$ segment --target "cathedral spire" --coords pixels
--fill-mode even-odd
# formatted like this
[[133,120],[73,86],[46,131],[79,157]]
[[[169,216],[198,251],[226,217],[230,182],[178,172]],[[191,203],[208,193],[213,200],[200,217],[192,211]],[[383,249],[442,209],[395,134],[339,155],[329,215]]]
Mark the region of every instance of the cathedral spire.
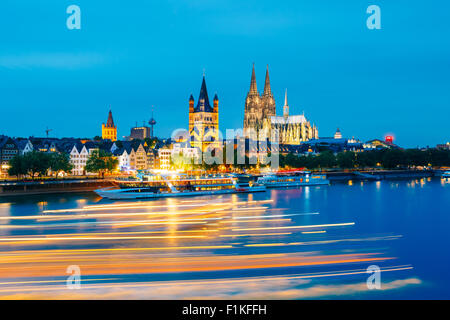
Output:
[[205,76],[203,76],[202,84],[201,87],[198,101],[197,105],[196,110],[203,112],[212,112],[212,109],[210,105],[207,90],[206,85]]
[[267,65],[265,81],[264,91],[264,95],[269,95],[273,94],[271,92],[270,80],[269,75],[269,69],[268,65]]
[[108,115],[107,126],[107,127],[111,127],[110,128],[114,127],[114,123],[111,108]]
[[258,94],[257,86],[256,82],[255,69],[254,63],[253,62],[252,74],[251,78],[251,82],[249,94],[251,95],[256,94]]
[[286,88],[285,95],[285,102],[283,108],[283,115],[285,119],[289,117],[289,110],[287,94],[287,90]]

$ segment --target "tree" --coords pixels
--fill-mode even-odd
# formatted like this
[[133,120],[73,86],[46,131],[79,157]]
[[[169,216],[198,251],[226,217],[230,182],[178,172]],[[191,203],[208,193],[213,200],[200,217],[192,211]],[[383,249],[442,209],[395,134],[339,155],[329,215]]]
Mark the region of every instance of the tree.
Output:
[[103,139],[99,136],[96,136],[92,139],[95,141],[100,141]]
[[391,169],[395,168],[400,165],[406,165],[407,162],[403,151],[397,149],[393,149],[391,150],[386,150],[383,155],[382,158],[382,163],[383,167]]
[[429,151],[429,157],[428,162],[434,166],[450,166],[450,151],[448,150],[433,149]]
[[25,166],[24,158],[23,155],[17,155],[9,161],[8,175],[11,176],[16,176],[18,180],[19,179],[21,175],[22,176],[27,174],[27,169]]
[[41,176],[46,175],[50,166],[51,156],[50,154],[36,151],[32,151],[27,153],[23,156],[24,166],[26,169],[28,174],[34,179],[35,175]]
[[33,180],[37,174],[39,176],[45,175],[50,167],[51,155],[46,153],[36,151],[32,151],[27,153],[23,155],[18,155],[13,158],[9,163],[10,167],[7,174],[19,177],[20,176],[28,174]]
[[145,142],[148,144],[146,145],[153,149],[156,145],[158,141],[158,138],[154,137],[152,138],[145,138],[144,141]]
[[52,172],[56,173],[56,178],[58,177],[59,173],[64,172],[69,172],[73,169],[73,165],[70,162],[70,158],[68,154],[66,153],[55,153],[51,155],[50,164],[50,168]]
[[110,153],[101,149],[99,150],[94,150],[87,160],[85,170],[89,172],[97,173],[103,177],[104,177],[105,172],[110,172],[114,170],[117,166],[118,162],[117,158],[113,157],[111,153]]
[[317,162],[319,167],[324,168],[330,168],[334,167],[337,163],[335,155],[330,151],[324,151],[318,156],[317,157]]
[[354,164],[358,167],[362,168],[369,167],[373,167],[375,166],[377,162],[375,158],[375,153],[376,155],[377,151],[367,151],[363,152],[355,153],[355,162]]
[[419,150],[420,149],[409,149],[404,152],[406,159],[406,164],[409,166],[426,166],[429,162],[428,156],[428,152]]
[[298,157],[291,153],[288,153],[288,154],[284,156],[284,160],[283,162],[284,166],[296,168],[298,164]]
[[340,168],[353,168],[355,164],[355,153],[350,151],[345,151],[337,154],[337,163]]

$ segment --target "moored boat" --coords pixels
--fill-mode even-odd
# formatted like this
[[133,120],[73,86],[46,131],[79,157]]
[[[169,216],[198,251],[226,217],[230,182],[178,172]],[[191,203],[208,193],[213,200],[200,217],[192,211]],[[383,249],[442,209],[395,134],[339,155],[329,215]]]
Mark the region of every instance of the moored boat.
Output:
[[164,175],[160,174],[142,173],[132,179],[124,180],[114,180],[118,187],[112,187],[95,190],[98,195],[104,198],[117,200],[120,199],[135,199],[156,198],[177,197],[215,195],[237,193],[241,193],[262,192],[266,190],[266,186],[255,183],[240,183],[236,177],[225,175],[189,176],[181,174]]
[[316,185],[328,185],[329,181],[324,174],[312,174],[308,171],[294,171],[296,172],[282,173],[276,173],[265,175],[257,179],[257,183],[264,185],[268,188],[287,187],[313,186]]

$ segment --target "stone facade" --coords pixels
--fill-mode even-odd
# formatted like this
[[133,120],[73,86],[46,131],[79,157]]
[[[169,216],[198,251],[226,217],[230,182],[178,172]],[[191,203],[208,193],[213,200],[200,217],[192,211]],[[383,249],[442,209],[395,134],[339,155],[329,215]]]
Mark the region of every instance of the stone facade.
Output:
[[246,98],[245,104],[244,125],[244,136],[256,140],[258,135],[265,126],[267,127],[267,122],[270,117],[276,115],[276,107],[274,98],[271,91],[268,67],[267,66],[264,90],[262,95],[258,94],[254,65],[253,64],[250,88]]
[[270,81],[268,67],[266,71],[265,84],[263,93],[260,95],[257,88],[254,65],[253,67],[250,88],[245,103],[244,126],[244,136],[253,140],[262,140],[266,138],[271,138],[280,144],[293,145],[298,145],[305,141],[318,138],[318,131],[316,126],[311,124],[305,117],[304,114],[300,115],[289,115],[289,106],[287,100],[287,90],[285,96],[285,103],[283,107],[283,116],[276,116],[276,107],[275,100],[271,91]]
[[109,112],[108,119],[106,125],[103,122],[102,127],[102,139],[108,139],[114,142],[115,141],[117,141],[117,128],[114,124],[114,123],[111,110]]
[[219,147],[219,100],[216,93],[213,102],[213,108],[210,104],[204,75],[196,108],[194,105],[194,99],[192,95],[190,96],[189,103],[189,131],[191,148],[197,148],[203,152],[209,149]]

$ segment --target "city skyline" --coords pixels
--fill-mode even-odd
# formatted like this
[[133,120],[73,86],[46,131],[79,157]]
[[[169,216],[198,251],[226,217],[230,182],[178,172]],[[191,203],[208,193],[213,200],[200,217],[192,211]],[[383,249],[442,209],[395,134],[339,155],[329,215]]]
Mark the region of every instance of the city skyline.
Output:
[[[65,25],[67,4],[28,4],[19,1],[6,3],[0,25],[3,35],[0,58],[2,96],[0,100],[3,115],[0,119],[0,134],[12,136],[45,136],[46,127],[53,129],[51,137],[93,137],[101,134],[100,125],[111,107],[118,130],[118,138],[129,135],[130,128],[150,119],[152,104],[156,121],[155,135],[168,138],[173,130],[188,127],[188,108],[185,102],[191,94],[197,96],[203,68],[213,95],[217,92],[221,100],[220,129],[242,128],[245,99],[249,86],[252,63],[255,62],[257,83],[264,83],[264,67],[269,64],[272,88],[278,114],[282,114],[285,88],[289,90],[289,105],[293,114],[306,113],[317,125],[321,136],[332,136],[339,126],[344,137],[367,140],[393,134],[398,144],[405,147],[431,146],[448,141],[447,130],[450,96],[448,92],[449,41],[438,36],[447,25],[438,23],[441,12],[411,3],[379,3],[383,14],[382,30],[368,30],[365,25],[367,4],[360,1],[336,5],[329,1],[312,4],[289,2],[272,7],[270,3],[258,1],[258,5],[239,6],[238,2],[208,4],[204,1],[143,4],[140,8],[122,8],[115,3],[78,1],[82,14],[82,30],[68,30]],[[33,20],[38,5],[48,10],[39,10],[40,25],[34,27]],[[411,27],[410,21],[421,20],[420,29]],[[21,13],[20,19],[11,19],[17,11]]]

